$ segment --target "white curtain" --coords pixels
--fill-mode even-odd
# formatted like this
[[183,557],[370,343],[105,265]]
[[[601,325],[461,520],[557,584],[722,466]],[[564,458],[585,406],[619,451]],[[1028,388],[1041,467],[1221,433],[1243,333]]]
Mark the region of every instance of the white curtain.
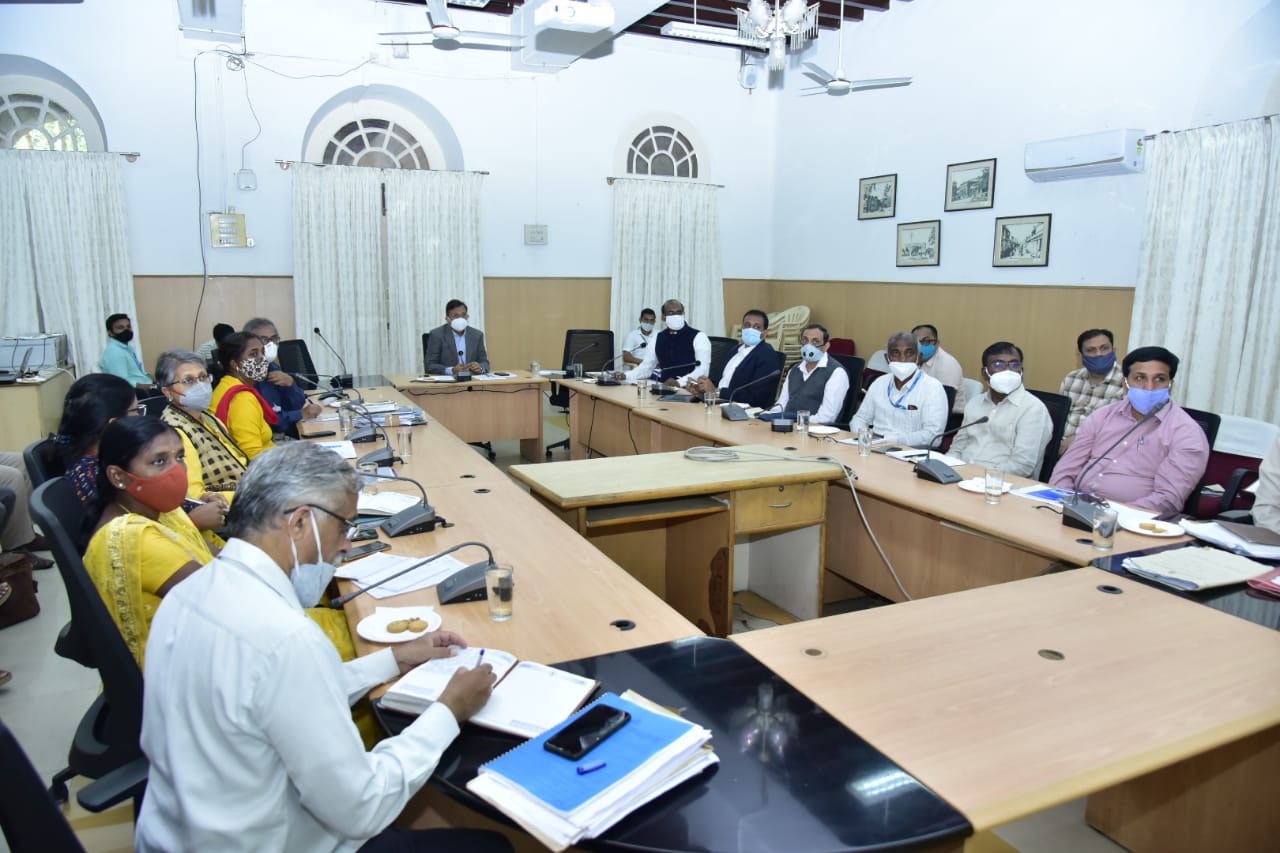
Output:
[[717,186],[700,183],[646,179],[617,179],[614,184],[614,255],[611,294],[611,327],[615,335],[615,350],[620,350],[623,335],[636,324],[641,309],[653,308],[661,320],[661,304],[672,297],[683,302],[689,324],[711,335],[725,335]]
[[369,168],[336,166],[321,167],[298,163],[293,166],[293,221],[295,316],[299,336],[311,341],[308,348],[320,374],[341,373],[341,363],[308,331],[317,326],[342,357],[349,372],[358,375],[403,370],[402,362],[393,360],[388,340],[388,311],[386,302],[381,170]]
[[22,335],[40,331],[66,332],[71,356],[81,373],[93,371],[107,342],[104,319],[114,312],[136,315],[119,158],[118,154],[18,151],[0,149],[0,273],[4,278],[4,311],[0,313],[0,335]]
[[483,177],[480,173],[413,170],[389,170],[383,174],[386,183],[388,278],[389,304],[392,308],[389,340],[393,363],[398,371],[423,370],[422,334],[444,323],[446,302],[456,297],[467,304],[471,325],[483,329],[484,288],[482,275],[480,202]]
[[1150,142],[1150,177],[1143,240],[1129,341],[1131,346],[1164,345],[1182,359],[1175,385],[1177,399],[1195,408],[1280,423],[1280,190],[1280,119],[1272,117],[1160,135]]

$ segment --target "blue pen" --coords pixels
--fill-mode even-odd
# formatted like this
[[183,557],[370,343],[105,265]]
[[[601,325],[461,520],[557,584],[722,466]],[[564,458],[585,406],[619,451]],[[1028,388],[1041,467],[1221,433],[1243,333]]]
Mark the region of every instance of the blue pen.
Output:
[[481,649],[478,656],[476,667],[480,666],[483,662],[484,653],[486,649],[482,648]]
[[576,769],[578,775],[583,775],[602,769],[607,766],[606,761],[595,761],[579,765]]

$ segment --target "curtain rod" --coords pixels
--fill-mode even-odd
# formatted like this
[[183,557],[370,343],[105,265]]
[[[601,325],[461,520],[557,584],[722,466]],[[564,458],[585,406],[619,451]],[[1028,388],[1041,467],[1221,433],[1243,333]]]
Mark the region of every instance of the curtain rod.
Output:
[[607,184],[611,186],[618,180],[631,180],[654,181],[678,183],[699,184],[723,189],[725,186],[721,184],[717,184],[681,178],[658,176],[625,175],[627,176],[609,176],[605,179]]
[[[273,162],[282,170],[287,171],[292,165],[299,164],[321,167],[326,167],[339,164],[316,163],[307,161],[296,161],[290,160],[278,159]],[[466,170],[449,170],[429,169],[424,171],[451,172],[455,173],[476,174],[486,176],[490,175],[489,171]],[[353,167],[356,168],[374,168],[380,171],[389,171],[394,170],[389,167]],[[395,171],[401,171],[398,167]]]
[[1219,127],[1240,122],[1261,119],[1265,121],[1273,121],[1280,117],[1280,113],[1271,114],[1240,119],[1228,122],[1222,122],[1190,128],[1186,128],[1174,131],[1166,130],[1142,137],[1143,141],[1151,140],[1163,134],[1184,132],[1192,130],[1198,130]]
[[72,151],[50,150],[24,149],[7,149],[10,150],[22,150],[33,151],[37,153],[64,154],[93,153],[104,153],[122,157],[131,163],[136,162],[137,159],[142,156],[140,152],[133,151],[129,152],[116,152],[110,151],[98,152],[94,151],[84,152]]

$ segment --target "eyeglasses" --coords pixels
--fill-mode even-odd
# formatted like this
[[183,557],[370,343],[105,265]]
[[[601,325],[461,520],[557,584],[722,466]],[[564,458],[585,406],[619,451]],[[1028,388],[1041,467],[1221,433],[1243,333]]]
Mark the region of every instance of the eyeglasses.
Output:
[[185,379],[175,381],[167,387],[175,387],[190,388],[199,383],[206,383],[211,382],[211,377],[206,371],[199,374]]
[[281,343],[281,338],[278,334],[270,336],[264,336],[260,335],[256,336],[264,345],[268,343]]
[[141,404],[137,406],[126,410],[126,416],[144,416],[146,413],[146,406]]
[[343,523],[347,528],[344,535],[348,540],[352,539],[358,534],[357,519],[348,519],[322,506],[311,504],[305,504],[281,510],[283,514],[287,515],[299,509],[304,507],[318,510]]
[[998,360],[990,363],[989,372],[999,372],[1007,370],[1020,371],[1024,368],[1021,361],[1006,361]]

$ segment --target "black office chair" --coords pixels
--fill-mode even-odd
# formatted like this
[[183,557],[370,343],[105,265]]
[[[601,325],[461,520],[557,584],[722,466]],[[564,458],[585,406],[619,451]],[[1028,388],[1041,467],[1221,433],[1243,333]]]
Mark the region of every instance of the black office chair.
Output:
[[[955,429],[960,426],[963,420],[963,412],[957,413],[952,411],[958,391],[952,386],[944,385],[944,391],[946,395],[948,416],[946,422],[945,430],[950,431]],[[942,441],[939,447],[944,453],[949,449],[953,436],[946,436]]]
[[732,338],[713,336],[708,336],[711,344],[711,361],[707,375],[718,388],[725,366],[740,345],[740,341]]
[[[1205,433],[1211,452],[1221,425],[1221,416],[1217,414],[1184,406],[1183,410],[1195,420]],[[1189,495],[1183,507],[1183,513],[1193,517],[1198,517],[1201,491],[1207,484],[1207,477],[1202,475],[1202,479],[1198,482]]]
[[1053,392],[1041,391],[1027,388],[1027,390],[1044,404],[1051,418],[1052,428],[1051,437],[1046,445],[1041,468],[1037,476],[1040,481],[1047,483],[1059,458],[1060,448],[1072,402],[1069,397]]
[[144,395],[138,398],[139,406],[141,410],[140,415],[150,417],[159,417],[168,404],[167,397],[158,390],[152,393]]
[[[574,363],[581,363],[585,372],[597,372],[604,369],[606,365],[619,370],[623,367],[614,361],[614,336],[612,330],[586,329],[572,329],[566,331],[561,365],[565,370]],[[553,382],[549,399],[552,405],[567,413],[570,397],[569,388]],[[546,446],[546,458],[551,459],[555,448],[569,449],[569,439]]]
[[29,510],[49,541],[67,591],[72,618],[72,633],[79,639],[89,666],[97,669],[104,688],[77,726],[69,752],[68,767],[55,775],[48,793],[59,803],[67,801],[67,780],[79,775],[97,779],[139,758],[143,692],[142,673],[81,561],[78,540],[72,533],[86,514],[73,486],[61,476],[39,486],[31,496]]
[[865,359],[856,356],[828,353],[828,357],[843,367],[849,377],[849,387],[835,424],[841,429],[848,430],[850,421],[856,411],[856,407],[861,391],[861,379],[865,364]]
[[277,361],[285,373],[299,375],[314,388],[319,387],[319,377],[305,340],[297,339],[281,341],[278,345],[277,354]]
[[33,487],[39,486],[53,477],[62,475],[64,471],[55,440],[51,437],[38,440],[27,446],[23,452],[24,462]]

